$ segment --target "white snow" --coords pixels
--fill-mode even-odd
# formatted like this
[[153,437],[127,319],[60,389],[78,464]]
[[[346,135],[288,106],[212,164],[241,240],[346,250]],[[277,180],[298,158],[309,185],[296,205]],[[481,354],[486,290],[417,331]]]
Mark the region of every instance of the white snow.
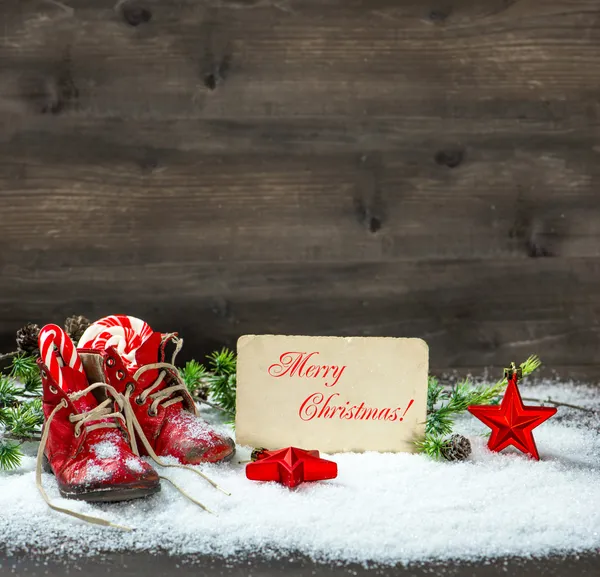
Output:
[[105,468],[98,464],[94,462],[87,464],[85,476],[85,482],[91,484],[96,482],[103,481],[107,480],[111,475]]
[[119,447],[111,438],[110,434],[111,433],[107,434],[107,438],[91,447],[92,450],[95,454],[96,458],[103,460],[106,459],[114,459],[118,458],[120,451]]
[[[206,466],[201,469],[233,493],[227,497],[190,472],[171,468],[159,470],[218,514],[210,516],[191,503],[165,482],[160,493],[150,498],[118,504],[93,505],[60,498],[54,478],[44,473],[43,483],[55,504],[136,528],[131,534],[90,525],[49,510],[36,490],[34,447],[19,471],[0,474],[0,548],[82,555],[105,551],[167,551],[176,554],[210,554],[230,556],[241,554],[282,555],[301,553],[320,560],[366,562],[389,564],[433,559],[482,558],[518,555],[542,555],[600,548],[600,420],[596,416],[561,407],[559,414],[533,431],[543,460],[536,462],[514,452],[491,454],[485,446],[486,427],[468,414],[460,420],[459,429],[470,436],[475,452],[467,463],[434,462],[423,456],[406,454],[338,454],[330,457],[338,463],[339,476],[336,480],[302,485],[293,491],[274,483],[261,484],[245,479],[243,460],[248,458],[250,450],[241,448],[232,463]],[[547,382],[538,386],[522,387],[523,396],[554,399],[600,410],[600,390]]]
[[125,464],[129,470],[135,473],[140,473],[144,471],[143,463],[140,458],[134,457],[130,457],[126,459]]

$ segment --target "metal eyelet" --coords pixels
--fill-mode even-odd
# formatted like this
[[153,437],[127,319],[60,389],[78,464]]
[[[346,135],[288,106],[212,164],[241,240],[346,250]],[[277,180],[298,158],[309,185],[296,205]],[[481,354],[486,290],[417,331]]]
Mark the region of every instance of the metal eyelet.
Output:
[[107,366],[112,367],[115,365],[116,361],[113,357],[108,357],[106,362]]
[[145,404],[145,400],[142,399],[141,396],[137,396],[135,400],[136,404],[141,406]]
[[47,373],[45,369],[41,369],[40,373],[43,378],[47,378]]
[[129,382],[126,386],[126,392],[133,393],[135,389],[135,385],[133,382]]
[[81,430],[75,429],[74,434],[76,438],[80,437],[81,433]]
[[156,417],[158,413],[156,412],[158,411],[153,411],[150,406],[150,408],[148,410],[148,415],[152,417]]
[[58,390],[54,387],[53,386],[49,386],[49,389],[51,393],[56,395],[57,393],[58,395]]
[[122,370],[118,370],[116,373],[116,378],[119,380],[123,380],[125,377],[125,372]]

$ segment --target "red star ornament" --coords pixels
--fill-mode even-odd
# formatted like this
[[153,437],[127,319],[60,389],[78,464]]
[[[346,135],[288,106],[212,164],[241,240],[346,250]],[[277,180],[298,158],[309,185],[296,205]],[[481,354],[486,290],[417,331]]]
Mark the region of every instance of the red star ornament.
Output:
[[263,450],[258,453],[256,461],[245,466],[247,479],[259,481],[275,481],[292,488],[303,482],[330,479],[337,477],[337,463],[320,458],[318,451],[308,451],[293,447],[272,451]]
[[509,372],[508,386],[500,406],[469,406],[468,411],[493,430],[488,442],[488,448],[492,451],[498,452],[511,445],[515,447],[522,452],[531,456],[539,461],[539,455],[532,430],[554,415],[558,411],[555,407],[524,406],[517,384],[518,372]]

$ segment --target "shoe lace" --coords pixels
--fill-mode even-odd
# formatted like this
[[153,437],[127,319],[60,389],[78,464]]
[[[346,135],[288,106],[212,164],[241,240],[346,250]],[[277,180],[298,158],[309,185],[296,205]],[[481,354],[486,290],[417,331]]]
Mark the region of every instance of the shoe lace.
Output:
[[[144,404],[149,397],[152,401],[148,411],[152,415],[156,415],[159,406],[165,407],[185,400],[182,395],[172,396],[176,393],[180,391],[187,393],[187,388],[174,364],[177,355],[180,351],[183,345],[183,339],[177,337],[175,333],[168,333],[163,336],[162,344],[171,339],[175,344],[175,349],[172,355],[171,363],[163,362],[152,363],[144,365],[137,370],[132,378],[137,381],[142,374],[149,370],[157,370],[162,369],[153,383],[147,387],[139,396],[140,403]],[[168,373],[175,379],[176,384],[164,388],[156,392],[154,392],[163,382]]]
[[[165,407],[183,401],[184,397],[180,395],[171,396],[179,391],[187,392],[187,388],[174,364],[176,357],[183,345],[183,340],[171,332],[163,336],[162,342],[172,339],[176,346],[172,356],[171,363],[161,362],[148,364],[139,368],[132,377],[136,382],[145,371],[156,369],[162,369],[154,382],[139,395],[140,401],[144,402],[149,398],[153,400],[149,410],[150,414],[156,414],[159,405]],[[169,468],[179,468],[193,472],[207,481],[215,488],[227,495],[232,495],[202,472],[190,466],[179,464],[166,463],[156,454],[145,435],[132,407],[131,397],[133,386],[127,386],[124,395],[124,409],[127,429],[130,433],[130,441],[133,453],[140,456],[135,433],[136,431],[150,457],[160,466]],[[153,393],[156,388],[163,382],[167,374],[171,374],[177,384],[165,388]],[[205,506],[195,501],[185,493],[179,487],[180,492],[203,508],[208,511]],[[165,477],[161,477],[173,484],[171,480]],[[194,404],[194,413],[196,409]]]
[[[70,415],[69,420],[75,424],[74,433],[77,438],[81,435],[81,430],[85,425],[87,432],[103,428],[119,428],[118,424],[110,419],[115,418],[122,421],[130,439],[132,451],[136,456],[140,456],[135,438],[137,433],[151,458],[159,465],[166,468],[179,468],[191,471],[206,480],[213,486],[229,496],[231,495],[206,475],[200,471],[186,465],[166,463],[153,450],[135,414],[129,398],[130,389],[123,395],[107,383],[97,382],[80,391],[67,395],[70,401],[74,401],[99,388],[103,388],[107,393],[107,398],[97,406],[88,411]],[[38,450],[36,466],[36,485],[46,504],[53,510],[93,524],[115,528],[127,531],[133,531],[130,527],[116,524],[104,519],[88,515],[55,505],[51,501],[42,484],[42,463],[52,421],[60,410],[68,408],[68,403],[66,399],[62,399],[49,415],[44,426]],[[186,498],[207,512],[216,514],[191,496],[172,480],[159,474],[160,478],[170,483]],[[102,422],[87,425],[98,420]]]
[[[44,426],[38,450],[36,466],[36,485],[48,507],[58,512],[74,517],[92,524],[111,527],[127,531],[132,531],[130,527],[119,525],[104,519],[88,515],[55,505],[51,501],[42,484],[42,463],[52,421],[60,410],[68,408],[68,403],[66,399],[62,399],[49,415]],[[122,413],[114,409],[114,404],[111,398],[107,396],[107,399],[92,409],[78,414],[73,413],[69,417],[70,422],[75,423],[74,434],[78,438],[84,425],[88,431],[104,428],[120,428],[113,418],[124,420]],[[119,393],[111,386],[104,383],[95,383],[81,391],[67,395],[70,401],[74,401],[98,388],[103,387],[117,400]],[[87,424],[98,419],[102,421],[94,424]]]

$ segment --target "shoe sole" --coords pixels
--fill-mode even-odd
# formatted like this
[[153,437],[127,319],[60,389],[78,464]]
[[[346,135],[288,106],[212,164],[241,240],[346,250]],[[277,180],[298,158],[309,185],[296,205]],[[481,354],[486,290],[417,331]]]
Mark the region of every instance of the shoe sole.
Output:
[[[66,490],[57,480],[60,495],[65,498],[90,502],[108,502],[106,503],[126,501],[147,497],[160,492],[161,488],[160,483],[149,485],[138,484],[122,485],[117,489],[113,488],[99,489],[91,491],[85,491],[79,492]],[[43,460],[43,470],[47,473],[55,475],[45,454]]]

